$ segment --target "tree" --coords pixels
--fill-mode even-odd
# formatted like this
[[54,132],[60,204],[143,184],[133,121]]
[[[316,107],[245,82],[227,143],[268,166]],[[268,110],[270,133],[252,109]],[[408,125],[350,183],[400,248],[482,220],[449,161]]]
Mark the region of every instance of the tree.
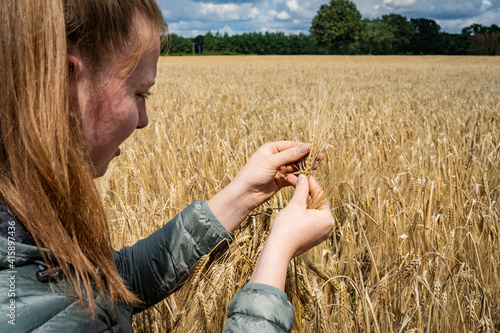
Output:
[[442,54],[447,55],[472,55],[476,53],[476,47],[472,40],[470,36],[464,33],[458,34],[450,34],[443,31],[440,35],[440,49]]
[[411,51],[410,44],[413,37],[415,33],[415,29],[412,23],[405,17],[401,15],[397,14],[382,15],[382,21],[387,24],[391,27],[393,31],[394,37],[392,44],[392,54],[405,54]]
[[487,27],[480,24],[477,24],[475,23],[470,26],[462,29],[462,33],[467,34],[471,36],[475,35],[482,34],[486,33],[488,29]]
[[161,54],[191,54],[192,45],[191,40],[187,38],[184,38],[175,34],[169,34],[167,41],[162,47]]
[[394,39],[394,35],[392,27],[378,18],[373,20],[365,19],[365,25],[364,40],[368,43],[369,49],[368,53],[372,54],[374,46],[379,45],[384,45],[386,49],[388,49],[389,53]]
[[476,50],[477,54],[490,55],[500,54],[500,28],[494,24],[490,27],[484,26],[480,24],[473,24],[470,26],[462,29],[462,33],[471,36],[473,42],[476,46]]
[[415,29],[415,35],[413,36],[412,43],[414,53],[416,54],[420,53],[425,54],[442,54],[443,52],[439,49],[440,37],[439,33],[441,28],[435,21],[431,19],[421,18],[411,19],[411,23],[412,23]]
[[201,35],[199,35],[190,41],[193,43],[194,43],[194,51],[199,54],[203,52],[204,48],[204,40],[205,36]]
[[214,35],[210,30],[204,37],[204,50],[205,54],[207,52],[211,53],[219,51],[219,46],[218,39],[219,35],[218,31],[216,35]]
[[312,38],[317,41],[319,46],[329,47],[337,53],[344,53],[349,45],[359,40],[364,29],[364,25],[361,16],[354,3],[348,0],[331,0],[329,5],[322,5],[313,19],[310,30]]

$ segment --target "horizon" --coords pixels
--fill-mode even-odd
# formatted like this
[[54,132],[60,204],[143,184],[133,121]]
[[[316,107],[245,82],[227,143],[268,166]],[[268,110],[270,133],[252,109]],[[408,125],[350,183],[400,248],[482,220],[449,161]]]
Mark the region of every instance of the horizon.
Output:
[[[313,18],[322,4],[327,4],[331,1],[317,0],[300,1],[296,0],[271,0],[245,1],[217,0],[212,1],[198,0],[188,0],[181,3],[170,0],[160,0],[160,6],[165,20],[169,26],[169,32],[187,38],[193,38],[200,35],[205,35],[209,32],[233,35],[239,35],[246,33],[282,32],[288,35],[301,33],[309,34],[309,28]],[[391,13],[402,15],[408,19],[415,18],[423,18],[435,20],[441,28],[440,32],[455,33],[460,33],[462,29],[475,23],[487,26],[500,23],[500,0],[425,0],[421,1],[411,0],[355,0],[353,1],[363,18],[375,19]]]

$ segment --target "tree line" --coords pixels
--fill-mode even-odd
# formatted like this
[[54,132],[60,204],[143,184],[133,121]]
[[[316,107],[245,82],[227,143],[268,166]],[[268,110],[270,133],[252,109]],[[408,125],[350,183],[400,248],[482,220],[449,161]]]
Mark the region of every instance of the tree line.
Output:
[[485,26],[476,23],[463,29],[460,33],[453,34],[441,31],[439,24],[435,20],[424,18],[407,18],[398,14],[388,14],[376,19],[362,18],[354,3],[348,0],[331,0],[329,4],[322,5],[313,20],[308,34],[286,34],[282,32],[253,32],[234,35],[209,32],[194,38],[187,38],[174,34],[168,35],[168,41],[162,49],[162,54],[181,55],[195,54],[212,55],[254,54],[259,55],[291,55],[312,54],[316,55],[339,54],[415,55],[500,55],[500,29],[497,25]]

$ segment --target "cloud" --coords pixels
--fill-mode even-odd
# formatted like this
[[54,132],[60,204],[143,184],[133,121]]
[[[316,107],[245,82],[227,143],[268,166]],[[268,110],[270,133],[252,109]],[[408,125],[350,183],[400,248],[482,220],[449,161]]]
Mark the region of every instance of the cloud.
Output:
[[245,3],[241,5],[237,5],[233,3],[222,4],[206,3],[200,3],[200,7],[198,12],[201,17],[210,18],[215,21],[227,21],[250,20],[255,18],[260,15],[260,10],[252,6],[252,4]]
[[283,11],[280,12],[276,14],[276,18],[280,20],[288,20],[292,17],[287,13],[289,12]]
[[441,26],[443,31],[460,32],[463,28],[471,25],[477,23],[487,26],[494,24],[498,24],[500,21],[500,11],[496,10],[483,12],[480,15],[464,19],[437,20],[438,24]]
[[[455,0],[442,0],[438,1],[432,0],[417,1],[413,6],[404,8],[401,12],[412,16],[417,15],[428,18],[437,19],[456,19],[473,17],[479,14],[482,3],[482,0],[457,1]],[[389,3],[388,9],[397,9],[397,7],[391,7]]]
[[360,11],[364,16],[371,17],[377,17],[384,14],[393,13],[400,14],[409,18],[417,18],[419,17],[432,19],[447,20],[451,19],[453,20],[471,18],[477,16],[488,7],[489,8],[493,7],[492,2],[500,2],[500,0],[354,0],[358,7],[364,9]]
[[327,1],[315,0],[308,1],[294,0],[273,0],[274,5],[278,11],[286,11],[290,13],[294,18],[306,18],[311,21],[312,19],[321,5]]
[[203,3],[222,4],[236,4],[236,5],[241,4],[254,3],[258,1],[244,1],[218,0],[213,1],[199,0],[192,0],[192,2]]
[[[211,31],[229,32],[227,34],[236,34],[253,31],[261,32],[270,31],[282,31],[286,33],[308,32],[312,19],[322,4],[328,4],[330,0],[259,0],[255,1],[207,0],[159,0],[165,19],[169,25],[170,31],[187,37],[191,37]],[[436,20],[441,26],[443,31],[452,32],[459,32],[464,27],[474,23],[489,25],[500,21],[500,0],[352,0],[355,4],[363,17],[373,19],[389,13],[400,14],[408,18],[427,18]]]
[[383,0],[383,5],[387,7],[400,8],[410,8],[415,6],[415,0]]

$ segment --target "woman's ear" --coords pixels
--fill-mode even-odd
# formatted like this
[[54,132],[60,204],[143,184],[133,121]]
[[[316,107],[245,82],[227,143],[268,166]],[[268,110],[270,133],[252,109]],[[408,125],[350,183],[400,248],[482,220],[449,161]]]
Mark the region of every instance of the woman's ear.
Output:
[[78,113],[81,106],[80,103],[85,94],[85,85],[84,78],[85,76],[83,72],[84,69],[83,64],[78,56],[73,54],[68,54],[68,64],[69,84],[69,88],[70,96],[73,108]]
[[68,58],[69,72],[70,80],[73,81],[77,80],[79,78],[82,68],[81,63],[77,56],[70,54],[68,54]]

